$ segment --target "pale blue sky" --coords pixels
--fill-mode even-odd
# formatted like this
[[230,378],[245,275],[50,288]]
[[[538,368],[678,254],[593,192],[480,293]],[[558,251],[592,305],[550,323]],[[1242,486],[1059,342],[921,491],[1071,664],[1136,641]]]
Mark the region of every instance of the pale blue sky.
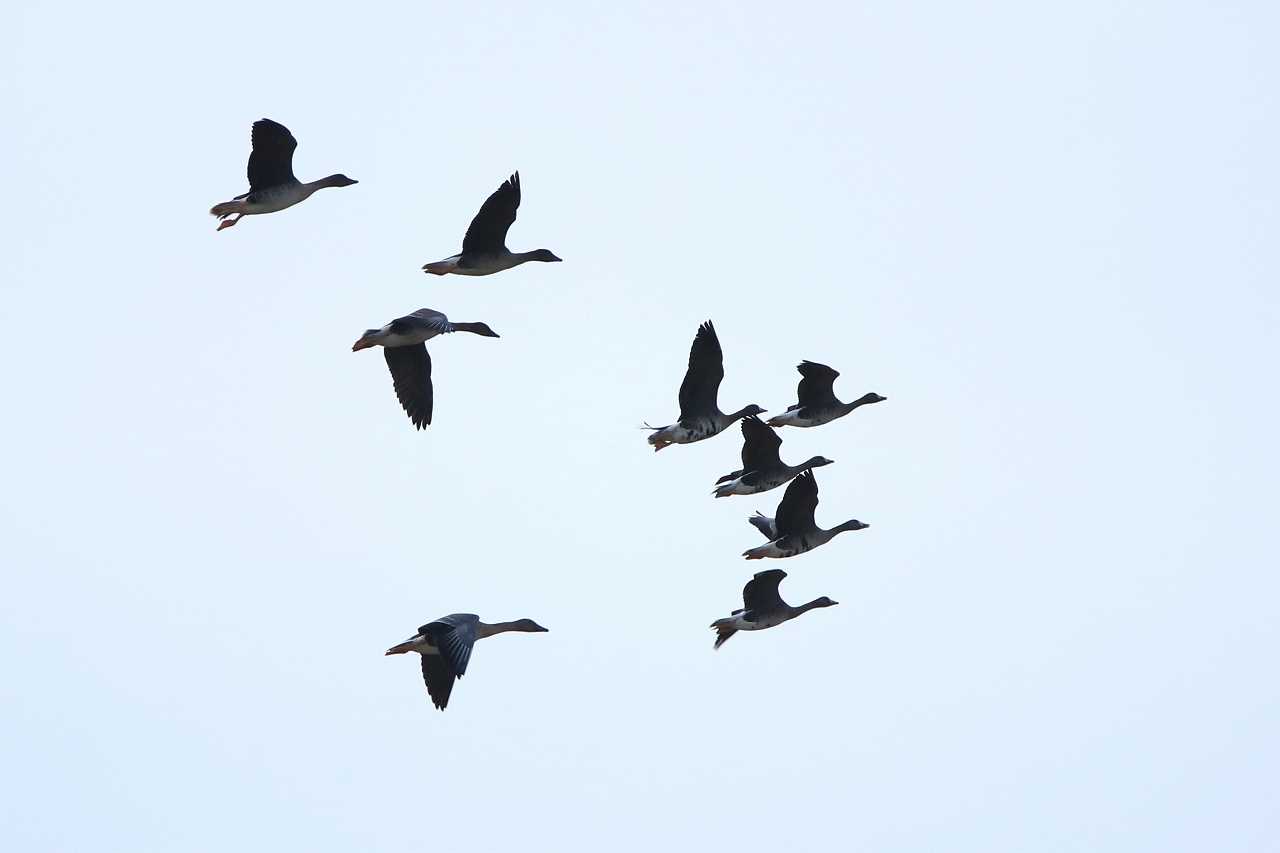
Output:
[[[0,645],[0,846],[13,851],[497,850],[765,849],[911,851],[1258,851],[1276,843],[1275,772],[1280,753],[1275,509],[1278,72],[1273,3],[641,4],[221,4],[23,4],[10,14],[2,78],[7,202],[0,213],[5,320]],[[785,564],[792,602],[829,594],[841,605],[713,652],[709,622],[736,607],[757,534],[744,519],[781,495],[712,500],[713,479],[737,466],[737,435],[652,454],[638,423],[670,423],[692,332],[709,316],[725,347],[724,405],[787,406],[803,357],[836,365],[845,399],[874,389],[890,401],[821,429],[783,431],[785,459],[822,454],[820,522],[859,518],[873,526]],[[379,353],[348,351],[359,332],[422,306],[493,325],[500,341],[460,336],[435,342],[436,424],[416,434],[398,409]],[[268,115],[294,130],[301,178],[344,172],[361,182],[217,235],[208,206],[243,191],[249,125]],[[444,714],[432,710],[413,660],[381,656],[422,622],[452,611],[538,619],[551,633],[486,640]],[[566,260],[481,279],[427,279],[418,266],[454,252],[478,203],[516,168],[525,190],[512,248],[548,247]]]

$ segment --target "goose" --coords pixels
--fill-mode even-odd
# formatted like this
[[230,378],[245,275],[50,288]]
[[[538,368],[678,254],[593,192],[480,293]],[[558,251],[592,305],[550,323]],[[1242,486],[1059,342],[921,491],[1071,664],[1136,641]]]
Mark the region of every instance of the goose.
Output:
[[[209,212],[222,220],[216,231],[233,226],[245,216],[277,212],[305,200],[318,190],[329,187],[346,187],[359,182],[342,174],[336,174],[308,183],[299,182],[293,172],[292,161],[297,142],[286,126],[266,118],[253,123],[251,134],[251,150],[247,171],[250,190],[230,201],[218,203]],[[233,214],[237,214],[235,219],[228,218]]]
[[718,390],[724,375],[722,350],[712,323],[709,319],[700,325],[690,350],[688,367],[679,391],[680,416],[675,424],[657,428],[645,425],[652,432],[647,441],[658,451],[671,444],[685,444],[703,440],[721,432],[738,419],[763,413],[764,409],[754,403],[730,414],[721,413],[718,404]]
[[811,427],[822,425],[844,416],[861,406],[886,401],[886,397],[873,393],[866,394],[851,403],[843,403],[834,396],[833,382],[841,374],[831,367],[805,360],[796,367],[802,378],[798,385],[798,403],[788,407],[786,412],[770,418],[768,424],[774,427],[788,426]]
[[416,652],[421,655],[421,668],[426,687],[434,706],[442,711],[446,708],[454,682],[465,674],[475,641],[506,632],[544,632],[548,630],[530,619],[521,619],[510,622],[484,623],[474,614],[459,613],[447,615],[420,627],[413,637],[388,649],[385,656]]
[[441,312],[424,308],[397,319],[378,329],[368,329],[352,346],[352,352],[375,346],[383,346],[385,359],[391,374],[396,395],[415,428],[422,429],[431,423],[433,404],[433,389],[431,377],[431,360],[424,342],[438,335],[463,331],[486,337],[500,337],[484,322],[452,322]]
[[812,471],[805,471],[791,482],[778,506],[775,518],[771,519],[758,513],[747,520],[771,540],[767,544],[743,552],[745,559],[785,558],[801,554],[823,545],[840,533],[865,529],[870,526],[857,520],[849,520],[831,529],[823,529],[816,526],[814,515],[818,502],[818,487]]
[[742,419],[741,426],[744,440],[741,454],[743,468],[725,475],[718,479],[714,493],[717,498],[735,495],[746,495],[764,492],[782,485],[804,471],[830,464],[834,461],[821,456],[815,456],[800,465],[790,466],[782,463],[778,452],[782,440],[775,431],[753,415]]
[[455,274],[477,276],[488,275],[506,270],[528,261],[557,262],[563,260],[547,249],[513,253],[504,245],[508,231],[515,220],[521,197],[520,177],[517,171],[490,195],[473,219],[464,237],[461,253],[439,261],[426,264],[422,268],[426,273],[436,275]]
[[733,611],[730,617],[718,619],[709,626],[718,632],[713,649],[718,649],[738,631],[762,630],[774,627],[795,618],[812,609],[834,606],[839,603],[825,596],[820,597],[797,607],[790,606],[781,599],[779,592],[779,583],[788,575],[779,568],[756,573],[743,589],[743,608]]

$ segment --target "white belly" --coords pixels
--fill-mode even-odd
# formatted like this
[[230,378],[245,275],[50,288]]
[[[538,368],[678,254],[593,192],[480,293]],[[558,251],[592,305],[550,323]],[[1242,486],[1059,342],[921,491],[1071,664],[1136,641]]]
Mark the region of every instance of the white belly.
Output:
[[834,412],[823,413],[810,417],[801,417],[799,409],[785,412],[769,419],[768,424],[774,426],[812,427],[825,424],[839,415]]
[[295,187],[288,187],[270,192],[259,193],[246,201],[247,214],[262,214],[280,211],[292,206],[305,199],[309,194],[300,186]]
[[407,334],[390,334],[378,339],[378,343],[388,347],[408,346],[422,343],[440,334],[435,330],[422,330]]

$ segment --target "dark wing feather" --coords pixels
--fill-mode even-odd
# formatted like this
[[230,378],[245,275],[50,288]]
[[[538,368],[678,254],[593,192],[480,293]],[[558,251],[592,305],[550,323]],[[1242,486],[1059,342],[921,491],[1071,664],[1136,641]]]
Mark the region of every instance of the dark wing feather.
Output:
[[778,506],[775,518],[776,531],[779,538],[808,531],[815,527],[814,515],[818,502],[818,487],[812,471],[805,471],[789,484],[782,500]]
[[451,614],[426,625],[421,629],[439,651],[441,656],[448,661],[453,672],[459,676],[465,674],[473,645],[477,638],[478,617],[473,614]]
[[251,136],[252,147],[247,170],[251,193],[296,182],[292,167],[293,154],[297,144],[296,140],[287,128],[276,122],[265,118],[253,124]]
[[446,333],[453,330],[452,324],[448,320],[447,316],[440,312],[429,309],[421,309],[410,314],[393,320],[389,325],[392,333],[406,335],[423,329],[432,330],[438,333]]
[[490,195],[471,222],[463,241],[462,254],[489,254],[503,250],[508,230],[515,220],[521,198],[520,181],[518,171]]
[[786,573],[778,568],[757,573],[745,586],[743,592],[744,610],[765,613],[782,609],[786,606],[779,594],[779,585],[782,579],[786,577]]
[[431,360],[425,344],[395,347],[384,347],[384,356],[391,373],[396,394],[401,405],[415,427],[421,429],[431,423],[433,406],[433,388],[431,378]]
[[718,413],[718,390],[724,375],[722,350],[711,321],[706,321],[699,328],[691,347],[688,368],[679,392],[680,414],[681,422]]
[[421,665],[424,681],[434,705],[437,709],[444,710],[447,706],[456,677],[446,660],[441,655],[425,654],[421,656]]
[[779,450],[782,440],[773,429],[754,416],[743,418],[741,425],[744,441],[741,455],[744,471],[749,472],[780,468],[782,464],[779,455]]
[[825,408],[839,403],[833,392],[833,381],[840,375],[837,371],[825,365],[809,361],[803,361],[796,367],[802,376],[798,386],[798,408],[812,407]]
[[424,680],[435,707],[442,710],[447,706],[455,680],[465,674],[473,646],[477,636],[478,617],[473,614],[452,614],[419,627],[418,633],[427,638],[439,653],[421,655],[421,663]]

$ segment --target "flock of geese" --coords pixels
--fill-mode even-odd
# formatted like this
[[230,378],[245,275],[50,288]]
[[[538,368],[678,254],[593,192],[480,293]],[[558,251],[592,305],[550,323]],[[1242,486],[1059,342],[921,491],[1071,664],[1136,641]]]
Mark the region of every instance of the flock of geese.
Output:
[[[751,403],[729,414],[719,409],[718,392],[724,376],[723,353],[715,328],[709,320],[697,329],[678,397],[680,412],[675,423],[650,429],[648,441],[655,451],[712,438],[740,420],[742,433],[741,468],[718,478],[713,492],[716,498],[758,494],[789,484],[772,518],[758,512],[748,520],[766,538],[766,543],[743,552],[745,559],[788,558],[819,548],[840,533],[869,527],[855,518],[825,530],[817,525],[818,486],[813,471],[834,461],[817,455],[796,466],[782,463],[777,427],[819,427],[886,398],[872,392],[845,404],[834,395],[834,383],[840,374],[829,366],[809,361],[800,362],[797,401],[781,414],[761,422],[762,407]],[[352,351],[381,346],[398,401],[414,427],[421,430],[431,423],[434,401],[428,340],[454,331],[499,338],[486,323],[453,321],[441,312],[424,308],[362,333]],[[294,176],[292,159],[298,142],[284,125],[266,118],[253,123],[247,172],[250,191],[213,206],[210,213],[221,220],[217,231],[234,226],[244,217],[281,211],[306,200],[319,189],[354,185],[357,181],[339,173],[304,184]],[[548,630],[530,619],[485,624],[475,614],[455,613],[420,626],[412,637],[386,650],[386,656],[417,652],[428,693],[436,709],[446,708],[455,681],[465,674],[475,641],[505,632],[544,632]],[[546,249],[512,253],[505,242],[522,198],[518,171],[489,196],[468,226],[460,253],[421,267],[428,275],[492,275],[531,261],[558,262],[562,259]],[[808,611],[837,604],[825,595],[797,607],[786,604],[778,590],[786,572],[775,569],[757,572],[742,590],[743,607],[712,623],[716,650],[737,632],[773,628]]]

